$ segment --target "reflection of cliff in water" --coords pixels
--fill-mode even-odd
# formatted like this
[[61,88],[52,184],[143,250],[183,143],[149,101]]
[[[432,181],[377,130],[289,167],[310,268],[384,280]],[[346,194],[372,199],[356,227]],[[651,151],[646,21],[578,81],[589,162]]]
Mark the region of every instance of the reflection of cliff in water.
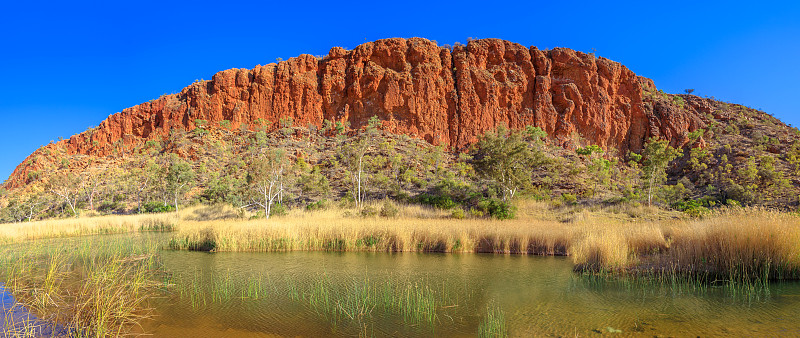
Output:
[[4,285],[0,282],[0,313],[2,313],[2,320],[0,320],[0,337],[16,337],[20,336],[29,337],[44,337],[63,336],[67,335],[67,330],[62,326],[41,320],[31,313],[23,306],[15,301],[13,295],[5,289]]

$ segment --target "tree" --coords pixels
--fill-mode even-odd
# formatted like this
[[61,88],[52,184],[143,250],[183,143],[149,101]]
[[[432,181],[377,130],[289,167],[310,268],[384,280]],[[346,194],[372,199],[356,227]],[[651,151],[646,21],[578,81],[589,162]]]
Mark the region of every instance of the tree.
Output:
[[89,205],[89,210],[95,210],[94,202],[95,196],[99,193],[101,185],[105,183],[106,177],[106,169],[99,171],[92,171],[87,168],[84,172],[81,181],[81,190],[83,190]]
[[32,190],[25,193],[14,193],[7,196],[9,199],[4,207],[0,209],[0,221],[11,221],[17,223],[17,222],[30,221],[41,212],[46,201],[41,190],[34,186]]
[[680,154],[680,150],[674,148],[668,145],[667,140],[659,140],[651,137],[648,141],[642,153],[643,159],[643,182],[646,182],[648,194],[648,206],[652,205],[653,188],[662,185],[666,180],[666,166]]
[[132,162],[126,171],[127,173],[122,180],[125,184],[133,193],[136,197],[137,207],[137,212],[142,213],[143,201],[151,191],[157,181],[160,168],[154,159],[150,159],[145,162]]
[[494,131],[490,131],[480,137],[472,151],[474,169],[480,177],[496,182],[502,191],[503,201],[511,200],[520,188],[530,185],[532,168],[544,164],[546,160],[541,152],[535,151],[525,142],[521,133],[509,131],[506,127],[501,125]]
[[179,198],[189,189],[189,184],[195,179],[195,173],[190,164],[184,160],[174,155],[171,159],[167,170],[166,181],[173,198],[175,209],[177,212],[179,209]]
[[593,183],[592,195],[595,196],[599,185],[602,184],[609,185],[611,178],[611,169],[616,163],[602,157],[605,152],[599,145],[590,145],[585,147],[576,149],[577,154],[588,158],[587,170],[589,174],[589,181]]
[[380,121],[376,115],[369,119],[369,121],[365,131],[359,135],[356,139],[350,142],[341,142],[339,158],[346,166],[348,177],[350,178],[352,186],[351,190],[357,209],[363,205],[364,195],[363,183],[365,178],[364,171],[364,158],[371,150],[379,133],[377,128]]
[[267,220],[270,216],[272,205],[282,192],[284,187],[285,171],[288,165],[288,162],[285,150],[281,149],[273,149],[271,151],[254,156],[253,160],[249,163],[248,170],[247,181],[254,193],[251,199],[253,204],[263,207]]
[[313,166],[309,172],[303,171],[298,182],[300,186],[301,193],[307,195],[307,196],[320,195],[324,196],[330,193],[330,185],[329,181],[321,171],[320,166]]
[[57,173],[51,177],[47,184],[47,190],[59,197],[71,210],[74,216],[77,217],[78,215],[76,208],[81,189],[80,188],[80,179],[74,174],[67,172],[63,173]]
[[696,90],[694,89],[686,89],[683,91],[687,94],[691,94]]

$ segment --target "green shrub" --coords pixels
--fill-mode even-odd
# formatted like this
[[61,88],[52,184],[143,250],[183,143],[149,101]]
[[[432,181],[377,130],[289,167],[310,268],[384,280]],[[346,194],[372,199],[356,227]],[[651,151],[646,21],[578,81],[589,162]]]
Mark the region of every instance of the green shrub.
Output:
[[480,210],[475,208],[471,208],[470,210],[470,214],[474,217],[479,218],[484,217],[484,212]]
[[455,208],[452,210],[451,217],[451,218],[458,219],[464,219],[465,217],[465,213],[463,209],[461,208]]
[[288,213],[288,209],[282,204],[281,203],[277,203],[270,207],[270,216],[284,216]]
[[432,206],[441,209],[445,210],[449,210],[457,206],[457,205],[449,196],[439,195],[422,194],[417,196],[413,200],[417,203]]
[[715,205],[712,200],[703,198],[703,199],[683,201],[673,204],[673,208],[682,211],[688,215],[692,217],[700,218],[710,213],[710,210],[706,207]]
[[309,204],[306,207],[306,211],[324,210],[328,208],[330,204],[327,200],[323,199]]
[[486,199],[488,200],[483,200],[478,203],[478,209],[482,211],[484,214],[488,215],[497,219],[514,219],[516,212],[516,208],[509,203],[505,202],[495,199]]
[[117,201],[106,201],[97,206],[97,211],[101,212],[102,213],[120,213],[125,211],[125,207],[124,204]]
[[739,201],[731,199],[727,199],[725,202],[726,205],[732,207],[741,207],[741,203]]
[[362,208],[359,213],[361,217],[374,217],[378,215],[378,211],[375,207],[369,206],[365,206],[367,207]]
[[568,193],[563,193],[561,196],[562,201],[566,204],[571,205],[575,205],[577,202],[577,198],[574,194]]
[[398,216],[399,214],[399,210],[393,203],[388,200],[385,200],[381,208],[379,215],[382,217],[386,217],[393,218]]
[[150,213],[157,213],[170,212],[175,211],[175,207],[171,205],[164,205],[163,203],[155,202],[149,202],[144,205],[144,208],[145,212]]

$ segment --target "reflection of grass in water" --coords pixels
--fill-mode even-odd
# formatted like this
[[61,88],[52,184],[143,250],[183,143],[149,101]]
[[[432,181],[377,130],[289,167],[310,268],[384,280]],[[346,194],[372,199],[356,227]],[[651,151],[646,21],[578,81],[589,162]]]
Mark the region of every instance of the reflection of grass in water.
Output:
[[309,291],[304,294],[304,298],[314,310],[336,321],[347,319],[360,322],[363,318],[371,316],[374,311],[380,311],[401,316],[405,322],[419,324],[434,325],[436,317],[436,296],[428,286],[417,283],[396,283],[388,280],[382,283],[373,282],[368,279],[362,281],[354,280],[343,287],[338,287],[324,278],[315,281]]
[[574,279],[584,286],[597,291],[605,291],[609,289],[615,289],[623,291],[627,294],[642,294],[661,297],[669,296],[688,295],[708,296],[710,294],[715,294],[739,300],[752,301],[771,298],[769,279],[765,277],[761,278],[754,278],[732,275],[725,279],[719,279],[708,273],[699,273],[686,271],[680,272],[674,268],[637,272],[639,273],[621,273],[617,271],[604,270],[592,272],[583,272],[575,275]]
[[146,300],[160,284],[155,281],[160,265],[154,255],[159,245],[153,242],[142,242],[132,239],[102,239],[83,238],[75,240],[35,241],[4,247],[0,256],[0,274],[17,301],[27,306],[34,313],[46,321],[63,324],[76,336],[122,336],[139,321],[147,316]]
[[[243,276],[234,276],[229,273],[209,275],[207,279],[200,278],[196,271],[192,277],[176,276],[175,283],[179,296],[189,302],[194,309],[199,310],[233,301],[248,301],[263,300],[278,301],[282,299],[306,306],[335,325],[350,324],[363,328],[367,322],[378,317],[393,317],[407,324],[422,325],[431,329],[436,322],[437,312],[456,306],[457,298],[445,294],[448,290],[443,286],[440,294],[425,283],[397,281],[393,280],[375,281],[365,278],[363,280],[355,279],[342,283],[338,283],[324,276],[308,281],[304,281],[288,275],[283,281],[274,281],[269,276],[257,275],[247,277]],[[437,307],[439,303],[447,306]]]
[[508,330],[506,326],[506,322],[504,313],[500,307],[496,305],[488,306],[486,314],[479,326],[478,337],[508,337]]

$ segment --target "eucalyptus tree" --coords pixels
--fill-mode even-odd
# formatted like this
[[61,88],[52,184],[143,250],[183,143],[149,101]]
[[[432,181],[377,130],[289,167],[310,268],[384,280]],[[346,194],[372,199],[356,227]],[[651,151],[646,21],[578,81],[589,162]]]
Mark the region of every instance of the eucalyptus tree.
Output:
[[69,172],[60,172],[51,176],[46,185],[46,190],[52,193],[56,196],[69,207],[74,217],[78,217],[77,208],[78,200],[81,194],[80,178],[77,176]]
[[511,131],[501,125],[494,130],[486,132],[475,145],[471,152],[473,166],[477,175],[484,179],[495,182],[502,192],[503,201],[512,200],[520,188],[525,188],[531,184],[531,173],[533,168],[544,164],[548,161],[542,152],[532,147],[526,142],[522,133],[517,131]]
[[643,182],[646,182],[646,189],[648,192],[648,206],[652,205],[653,190],[663,185],[667,178],[666,171],[667,165],[679,155],[681,151],[668,145],[667,140],[660,140],[656,138],[650,138],[642,152],[643,162],[642,170],[643,176]]
[[251,205],[256,205],[264,209],[265,217],[268,219],[272,210],[272,206],[283,192],[284,188],[284,182],[289,164],[287,157],[286,151],[282,149],[273,149],[268,151],[264,151],[254,156],[248,164],[248,168],[247,183],[249,184],[251,192]]
[[365,186],[364,159],[373,149],[379,136],[378,125],[380,121],[376,115],[369,119],[366,129],[354,138],[346,141],[342,140],[340,144],[338,157],[345,166],[347,175],[351,182],[351,191],[357,208],[362,207],[365,197]]
[[177,156],[172,156],[168,165],[165,180],[166,178],[166,185],[171,193],[175,209],[177,212],[179,209],[179,199],[189,190],[190,186],[194,181],[195,173],[190,163]]

